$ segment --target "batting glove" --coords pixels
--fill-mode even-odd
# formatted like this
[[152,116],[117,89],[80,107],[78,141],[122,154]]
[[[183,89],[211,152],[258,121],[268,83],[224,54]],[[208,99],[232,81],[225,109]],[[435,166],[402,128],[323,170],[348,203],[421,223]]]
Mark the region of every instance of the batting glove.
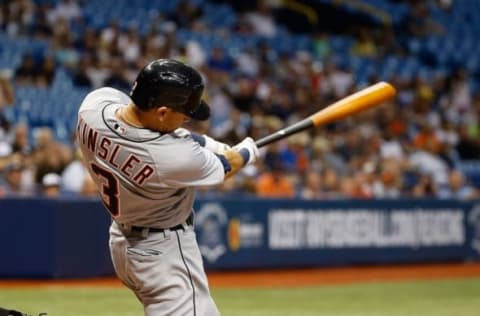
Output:
[[254,140],[250,137],[246,137],[246,138],[232,148],[234,149],[240,153],[244,159],[246,165],[252,164],[256,161],[259,156],[259,150]]
[[205,148],[216,154],[222,154],[224,151],[229,150],[232,148],[228,145],[224,143],[217,141],[214,139],[206,135],[203,135],[205,142],[204,148]]

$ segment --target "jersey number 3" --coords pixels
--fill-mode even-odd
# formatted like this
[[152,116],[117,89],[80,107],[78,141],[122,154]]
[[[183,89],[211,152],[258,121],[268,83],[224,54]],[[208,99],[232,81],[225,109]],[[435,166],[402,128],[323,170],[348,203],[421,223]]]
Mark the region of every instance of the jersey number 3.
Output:
[[101,193],[102,200],[104,204],[111,214],[115,217],[119,215],[119,189],[118,182],[115,176],[109,171],[101,167],[94,163],[91,163],[91,167],[93,171],[96,175],[100,177],[104,180],[103,183]]

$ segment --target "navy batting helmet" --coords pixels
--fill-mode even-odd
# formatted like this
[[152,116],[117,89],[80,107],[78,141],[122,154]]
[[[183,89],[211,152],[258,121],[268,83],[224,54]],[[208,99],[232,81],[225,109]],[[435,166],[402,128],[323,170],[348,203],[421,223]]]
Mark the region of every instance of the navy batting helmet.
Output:
[[210,114],[210,107],[201,99],[204,88],[204,84],[201,75],[193,68],[181,62],[170,59],[159,59],[148,63],[139,73],[130,93],[131,98],[137,107],[141,109],[148,110],[160,106],[167,106],[192,118],[198,120],[205,120],[209,118]]

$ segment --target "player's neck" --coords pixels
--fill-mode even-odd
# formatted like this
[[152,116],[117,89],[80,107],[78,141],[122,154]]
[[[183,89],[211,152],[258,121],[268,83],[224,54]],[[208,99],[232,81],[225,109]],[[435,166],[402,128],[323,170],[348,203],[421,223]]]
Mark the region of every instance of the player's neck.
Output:
[[158,126],[158,122],[151,119],[155,115],[152,113],[143,112],[137,108],[134,104],[130,104],[125,107],[120,108],[116,113],[117,118],[118,118],[125,123],[133,127],[138,128],[144,128],[164,133],[165,132],[171,132],[169,131],[165,131],[160,127]]
[[129,125],[133,127],[140,128],[146,128],[146,126],[143,122],[141,115],[135,107],[131,104],[128,105],[128,106],[120,108],[116,113],[116,115],[120,120]]

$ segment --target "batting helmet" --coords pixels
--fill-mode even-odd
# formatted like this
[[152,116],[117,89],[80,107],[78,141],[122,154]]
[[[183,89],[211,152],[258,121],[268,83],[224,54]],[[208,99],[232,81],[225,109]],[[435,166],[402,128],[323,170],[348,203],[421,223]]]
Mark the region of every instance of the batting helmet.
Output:
[[167,106],[192,118],[198,120],[205,120],[209,118],[210,114],[210,107],[201,99],[204,88],[203,80],[200,74],[193,68],[181,62],[170,59],[158,59],[147,64],[139,73],[130,93],[131,98],[137,107],[141,109],[148,110],[160,106]]

